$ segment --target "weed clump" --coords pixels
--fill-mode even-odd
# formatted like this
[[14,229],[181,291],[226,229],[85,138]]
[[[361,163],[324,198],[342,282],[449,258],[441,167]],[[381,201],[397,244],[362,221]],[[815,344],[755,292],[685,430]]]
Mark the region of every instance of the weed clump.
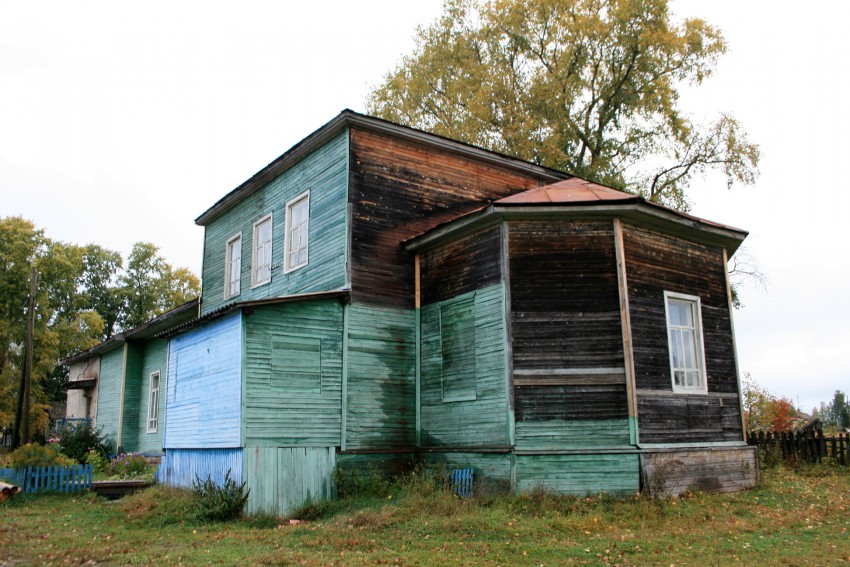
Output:
[[228,469],[223,485],[219,486],[209,477],[202,481],[196,474],[196,479],[193,485],[193,491],[195,510],[195,516],[198,520],[206,522],[214,522],[231,520],[240,517],[251,490],[245,491],[245,480],[240,484],[232,479]]

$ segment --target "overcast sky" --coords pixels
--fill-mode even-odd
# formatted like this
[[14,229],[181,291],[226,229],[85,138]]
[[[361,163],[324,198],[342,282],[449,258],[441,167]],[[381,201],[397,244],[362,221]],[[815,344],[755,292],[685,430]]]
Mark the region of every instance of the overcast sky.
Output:
[[[412,48],[415,27],[431,22],[440,14],[441,0],[394,1],[232,2],[49,2],[0,0],[0,216],[22,215],[46,230],[49,237],[76,243],[95,242],[126,254],[135,241],[153,241],[171,263],[200,271],[203,231],[192,220],[225,194],[346,107],[363,112],[367,91]],[[744,308],[734,314],[741,369],[775,393],[793,398],[805,412],[837,390],[850,391],[850,300],[847,293],[850,271],[844,225],[850,203],[845,163],[850,151],[850,48],[845,29],[850,4],[838,0],[807,3],[759,0],[673,1],[672,10],[681,17],[702,17],[723,30],[730,46],[713,77],[699,88],[685,90],[681,104],[700,121],[728,111],[738,118],[764,153],[756,186],[727,190],[723,178],[710,176],[692,189],[693,214],[751,231],[746,246],[770,279],[766,290],[754,285],[743,290]]]

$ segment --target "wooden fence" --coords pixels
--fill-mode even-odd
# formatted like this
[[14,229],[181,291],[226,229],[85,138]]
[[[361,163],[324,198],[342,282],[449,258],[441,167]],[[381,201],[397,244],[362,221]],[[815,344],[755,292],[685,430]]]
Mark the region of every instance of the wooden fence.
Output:
[[750,432],[747,437],[749,444],[758,447],[762,462],[770,462],[774,460],[782,460],[795,459],[810,462],[821,462],[825,459],[845,466],[850,465],[850,434],[840,433],[826,437],[822,430],[809,430],[798,432]]
[[92,487],[92,478],[93,470],[92,465],[75,465],[63,467],[58,466],[46,467],[28,467],[21,469],[10,469],[0,468],[0,478],[4,478],[7,482],[21,487],[24,493],[35,493],[41,491],[47,491],[70,492],[89,489]]

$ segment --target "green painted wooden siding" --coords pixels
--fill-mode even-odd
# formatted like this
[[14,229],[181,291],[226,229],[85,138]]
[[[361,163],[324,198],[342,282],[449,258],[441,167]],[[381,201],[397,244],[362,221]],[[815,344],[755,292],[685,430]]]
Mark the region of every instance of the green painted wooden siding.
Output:
[[341,437],[341,403],[343,306],[337,299],[297,302],[257,308],[244,318],[246,332],[245,357],[245,394],[243,418],[246,446],[339,446]]
[[578,496],[600,493],[617,494],[633,494],[638,492],[640,488],[639,454],[571,454],[569,455],[525,455],[516,457],[516,488],[518,492],[527,492],[542,488],[547,491]]
[[101,370],[98,382],[98,391],[96,421],[96,425],[111,442],[113,451],[117,450],[118,425],[124,350],[122,345],[101,355]]
[[517,421],[515,425],[516,447],[521,450],[566,450],[596,448],[617,448],[629,446],[629,425],[628,418],[622,419],[596,420],[560,420],[538,421]]
[[123,423],[121,437],[121,451],[126,452],[138,452],[139,408],[142,402],[141,368],[144,352],[144,342],[139,342],[127,343],[127,353],[125,375],[123,409]]
[[[232,301],[244,301],[341,288],[346,284],[346,242],[348,134],[346,130],[267,185],[206,226],[205,231],[203,274],[202,313],[206,314]],[[286,203],[306,191],[310,189],[309,235],[309,261],[306,266],[286,274],[283,270]],[[272,275],[270,283],[251,289],[252,232],[254,222],[270,212],[273,216]],[[242,236],[241,293],[237,296],[224,300],[225,247],[227,240],[241,231]]]
[[[506,332],[504,322],[504,286],[500,283],[473,292],[469,292],[448,300],[431,303],[421,309],[421,441],[423,446],[507,446]],[[453,377],[452,390],[447,390],[445,382],[446,372],[447,338],[454,344],[466,345],[467,356],[463,358],[461,367],[466,375]],[[468,337],[453,337],[460,330],[466,331]],[[447,317],[465,319],[460,322]]]
[[[143,354],[139,371],[139,402],[137,410],[137,436],[136,447],[132,450],[145,453],[160,453],[162,449],[162,443],[164,427],[167,343],[167,339],[153,339],[145,342]],[[160,372],[158,422],[156,432],[147,432],[149,395],[150,389],[150,375],[154,372]],[[125,413],[129,410],[125,406]]]
[[350,449],[404,447],[412,447],[415,439],[415,349],[414,340],[415,310],[365,306],[355,303],[350,306],[349,313],[347,407],[346,424],[346,447]]
[[250,492],[246,507],[246,514],[266,513],[285,517],[304,504],[332,498],[335,496],[333,473],[336,467],[336,454],[335,447],[314,448],[302,447],[249,447],[244,450],[243,457],[244,470],[243,477]]
[[425,462],[431,464],[444,464],[448,470],[470,468],[474,469],[474,491],[478,494],[483,494],[506,491],[510,488],[511,476],[511,463],[513,456],[505,453],[473,453],[453,452],[449,453],[431,452],[421,455]]

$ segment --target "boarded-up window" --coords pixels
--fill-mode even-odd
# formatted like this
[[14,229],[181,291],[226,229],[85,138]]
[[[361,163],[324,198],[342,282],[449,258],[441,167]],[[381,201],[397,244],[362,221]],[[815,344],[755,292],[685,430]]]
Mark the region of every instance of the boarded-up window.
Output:
[[453,300],[442,305],[440,309],[440,318],[442,361],[442,401],[460,401],[476,399],[476,354],[475,323],[475,307],[474,296],[460,300]]
[[322,381],[322,355],[322,341],[318,338],[281,336],[271,338],[271,386],[288,391],[321,393]]

